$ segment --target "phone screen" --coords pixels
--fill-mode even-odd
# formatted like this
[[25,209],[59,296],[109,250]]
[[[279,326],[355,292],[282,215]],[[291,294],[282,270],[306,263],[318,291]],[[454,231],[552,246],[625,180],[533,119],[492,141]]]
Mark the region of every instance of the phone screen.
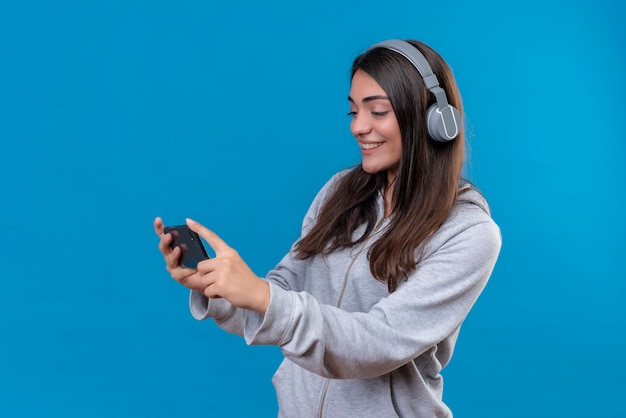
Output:
[[163,228],[165,233],[171,233],[173,239],[170,245],[171,250],[177,246],[181,248],[181,254],[179,258],[179,265],[189,268],[197,268],[197,264],[201,261],[209,258],[208,254],[198,234],[195,232],[189,229],[187,225],[181,225],[177,226],[171,226]]

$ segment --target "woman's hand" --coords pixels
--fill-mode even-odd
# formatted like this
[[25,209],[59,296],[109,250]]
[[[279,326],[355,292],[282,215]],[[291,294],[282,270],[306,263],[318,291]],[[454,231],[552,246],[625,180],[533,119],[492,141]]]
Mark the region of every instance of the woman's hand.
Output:
[[160,218],[155,218],[155,230],[161,238],[159,247],[165,258],[168,270],[174,279],[189,288],[200,291],[209,298],[224,298],[237,307],[253,310],[264,315],[270,300],[269,284],[255,275],[236,251],[230,247],[218,236],[207,228],[191,219],[187,219],[187,224],[189,228],[200,235],[214,251],[215,257],[200,262],[197,266],[197,270],[178,267],[178,258],[180,254],[180,249],[169,250],[170,234],[163,234],[163,225]]
[[202,282],[201,276],[196,269],[186,268],[179,265],[179,258],[181,254],[181,250],[178,246],[171,250],[169,246],[173,238],[170,233],[164,234],[164,225],[161,218],[157,217],[154,221],[154,226],[155,232],[160,239],[158,246],[166,262],[166,269],[176,281],[190,289],[202,292],[205,287]]

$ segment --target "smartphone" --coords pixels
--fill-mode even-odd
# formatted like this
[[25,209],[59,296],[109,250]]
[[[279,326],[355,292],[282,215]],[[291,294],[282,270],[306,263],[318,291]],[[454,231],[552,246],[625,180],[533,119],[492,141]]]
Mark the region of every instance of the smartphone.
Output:
[[188,268],[197,268],[197,264],[201,261],[209,258],[208,254],[201,240],[199,235],[195,232],[189,229],[187,225],[181,225],[177,226],[166,226],[163,232],[172,234],[172,241],[169,248],[173,249],[177,246],[181,248],[181,254],[179,258],[179,265]]

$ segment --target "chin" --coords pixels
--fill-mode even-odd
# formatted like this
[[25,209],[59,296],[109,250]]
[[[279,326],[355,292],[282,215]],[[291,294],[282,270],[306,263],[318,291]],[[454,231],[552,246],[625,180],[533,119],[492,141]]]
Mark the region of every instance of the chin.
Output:
[[385,164],[367,164],[362,162],[361,166],[364,171],[369,174],[376,174],[382,172],[387,172],[388,175],[392,175],[394,178],[397,174],[398,164],[393,164],[389,165]]
[[388,170],[398,166],[396,164],[390,164],[385,162],[373,161],[368,161],[362,160],[361,165],[364,171],[368,173],[373,174]]
[[382,168],[365,164],[361,164],[363,170],[368,173],[371,174],[375,174],[385,169],[383,168]]

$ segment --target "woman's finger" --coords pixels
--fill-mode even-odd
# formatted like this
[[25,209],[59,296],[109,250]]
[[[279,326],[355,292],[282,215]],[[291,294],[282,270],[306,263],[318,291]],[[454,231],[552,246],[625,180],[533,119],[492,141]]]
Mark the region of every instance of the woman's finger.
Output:
[[224,253],[230,250],[232,248],[215,233],[196,221],[189,219],[188,217],[186,221],[189,228],[193,231],[199,234],[209,245],[213,249],[215,253],[216,257],[219,257],[220,253]]
[[207,274],[212,272],[216,270],[218,267],[224,260],[220,258],[210,258],[201,261],[197,264],[197,268],[200,273],[203,274]]
[[170,233],[169,233],[162,235],[158,245],[159,249],[164,256],[170,254],[172,251],[171,247],[170,249],[170,244],[172,240],[172,237]]
[[171,272],[173,270],[178,267],[180,267],[179,265],[180,249],[179,247],[175,247],[174,249],[170,251],[166,255],[164,252],[164,257],[166,262],[166,266],[167,270]]
[[183,268],[179,267],[174,271],[172,273],[172,278],[182,285],[190,289],[197,290],[202,292],[205,287],[202,282],[201,276],[198,272],[193,269]]
[[180,267],[177,267],[171,271],[171,274],[172,278],[182,284],[186,284],[186,283],[189,279],[195,272],[194,270]]
[[166,255],[172,252],[172,249],[170,248],[170,244],[172,241],[172,234],[167,233],[169,234],[162,235],[160,240],[159,241],[159,250],[164,254],[162,255]]
[[219,298],[219,295],[215,294],[214,289],[211,287],[213,286],[208,286],[204,288],[203,293],[206,297],[211,298]]
[[163,235],[164,231],[164,225],[162,220],[160,217],[156,217],[153,223],[155,232],[157,236],[161,237]]

